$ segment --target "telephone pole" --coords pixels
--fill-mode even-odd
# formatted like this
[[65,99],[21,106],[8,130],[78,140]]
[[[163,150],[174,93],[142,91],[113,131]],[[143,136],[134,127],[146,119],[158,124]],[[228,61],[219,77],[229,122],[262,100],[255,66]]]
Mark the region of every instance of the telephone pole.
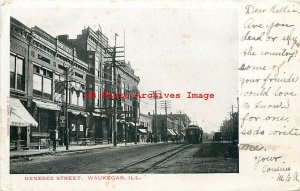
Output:
[[[123,47],[117,47],[117,38],[118,34],[116,32],[115,35],[115,39],[114,46],[112,49],[111,47],[105,48],[105,53],[109,54],[109,56],[103,58],[110,58],[111,60],[113,73],[112,80],[112,88],[114,93],[117,93],[117,85],[118,87],[117,80],[116,71],[117,67],[120,67],[126,61],[122,60],[116,60],[116,58],[124,58],[124,55],[117,55],[117,53],[124,53],[124,50],[119,51],[119,50],[116,49],[123,49],[125,48]],[[117,118],[118,110],[117,102],[118,98],[113,98],[113,108],[112,133],[112,141],[114,146],[117,146]]]
[[154,142],[157,143],[158,141],[158,136],[157,121],[157,99],[159,99],[161,98],[158,98],[157,93],[159,93],[162,91],[158,90],[152,90],[154,91],[149,91],[152,92],[154,95],[155,106],[154,115],[154,123],[155,137]]
[[171,101],[169,100],[164,100],[160,102],[161,104],[161,109],[162,107],[165,111],[166,119],[166,128],[164,130],[164,141],[168,142],[167,141],[167,137],[168,121],[168,108],[171,108]]
[[[117,146],[117,100],[118,99],[114,98],[114,111],[113,132],[112,139],[114,147],[115,146]],[[117,36],[118,36],[115,32],[115,42],[113,50],[112,64],[113,64],[114,87],[114,93],[117,93],[117,85],[116,68],[116,44]]]

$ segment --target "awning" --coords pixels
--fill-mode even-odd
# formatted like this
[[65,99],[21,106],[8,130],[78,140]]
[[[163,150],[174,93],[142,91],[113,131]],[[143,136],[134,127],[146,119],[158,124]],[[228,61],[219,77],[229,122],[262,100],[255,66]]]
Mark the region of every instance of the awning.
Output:
[[89,116],[88,115],[88,113],[83,111],[81,111],[80,114],[85,117]]
[[107,115],[103,114],[100,116],[103,118],[109,118]]
[[177,135],[173,129],[170,130],[172,131],[174,136],[176,136]]
[[35,120],[29,113],[22,104],[19,99],[10,98],[10,106],[11,110],[10,115],[10,126],[18,126],[22,127],[33,126],[35,127],[39,125],[38,124]]
[[125,121],[126,120],[120,119],[116,119],[117,122],[124,123]]
[[173,130],[176,135],[178,135],[178,132],[175,130]]
[[103,118],[110,118],[106,115],[104,114],[94,113],[93,111],[92,115],[95,116]]
[[92,115],[95,116],[100,117],[101,115],[97,113],[94,113],[93,111]]
[[172,129],[167,129],[167,135],[175,136],[176,135],[173,131]]
[[38,108],[49,110],[59,111],[61,109],[60,106],[57,105],[53,103],[40,101],[41,100],[33,100],[33,102],[35,102]]
[[68,113],[69,112],[75,115],[78,115],[82,112],[78,111],[72,109],[68,109]]
[[139,129],[137,130],[141,133],[143,133],[147,134],[147,130],[145,129]]
[[135,126],[135,123],[131,122],[129,122],[129,124]]

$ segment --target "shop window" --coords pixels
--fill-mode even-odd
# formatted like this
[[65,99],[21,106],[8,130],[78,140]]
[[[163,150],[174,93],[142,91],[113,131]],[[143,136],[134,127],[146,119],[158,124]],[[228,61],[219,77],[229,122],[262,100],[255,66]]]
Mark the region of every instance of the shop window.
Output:
[[25,67],[24,63],[24,59],[12,54],[10,56],[10,88],[21,90],[25,91],[25,72],[24,67]]

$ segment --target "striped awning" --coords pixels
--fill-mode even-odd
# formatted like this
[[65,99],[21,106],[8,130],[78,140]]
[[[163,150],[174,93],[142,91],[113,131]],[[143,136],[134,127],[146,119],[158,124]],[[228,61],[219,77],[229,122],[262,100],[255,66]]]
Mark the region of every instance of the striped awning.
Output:
[[10,110],[11,108],[10,117],[10,126],[16,126],[23,127],[32,126],[37,127],[38,125],[38,124],[35,120],[29,113],[20,101],[19,99],[11,98],[10,99]]
[[167,129],[167,135],[175,136],[176,135],[174,131],[171,129]]

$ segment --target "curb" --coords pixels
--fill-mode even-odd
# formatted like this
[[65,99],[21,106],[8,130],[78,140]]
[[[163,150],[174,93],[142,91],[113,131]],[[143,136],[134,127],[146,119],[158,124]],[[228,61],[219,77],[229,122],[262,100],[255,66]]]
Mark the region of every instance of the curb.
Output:
[[29,154],[21,155],[10,156],[10,159],[16,159],[32,157],[37,156],[50,155],[62,153],[70,153],[74,152],[74,153],[78,152],[89,151],[100,149],[103,149],[114,148],[113,146],[109,146],[107,147],[91,148],[83,149],[69,150],[53,151],[49,151],[38,153]]
[[[101,149],[105,149],[118,148],[118,146],[116,147],[112,146],[108,146],[106,147],[90,148],[83,149],[69,150],[53,151],[48,151],[40,153],[36,153],[30,154],[20,155],[10,156],[10,159],[18,159],[34,157],[36,156],[51,155],[62,153],[78,153],[87,151],[87,152],[89,151]],[[126,147],[142,145],[148,145],[146,144],[134,144],[132,145],[123,146],[121,147]]]

